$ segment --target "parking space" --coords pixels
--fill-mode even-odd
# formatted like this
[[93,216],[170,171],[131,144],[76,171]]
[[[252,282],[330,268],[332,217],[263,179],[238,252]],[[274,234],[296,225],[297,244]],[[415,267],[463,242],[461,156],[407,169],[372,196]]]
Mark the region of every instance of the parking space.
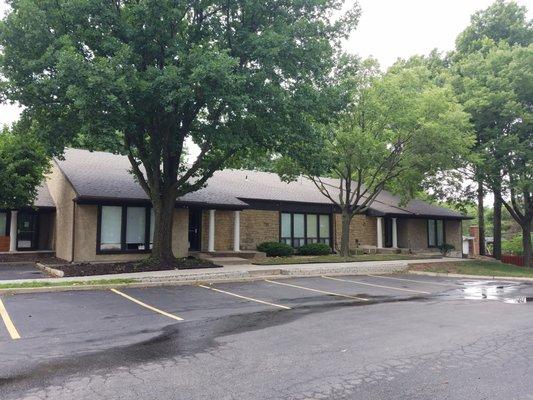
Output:
[[27,279],[35,279],[50,278],[45,273],[38,269],[36,267],[34,263],[0,263],[0,281],[6,280]]
[[[222,283],[191,286],[174,286],[143,288],[127,288],[102,291],[81,291],[23,294],[1,297],[0,312],[4,326],[0,326],[0,341],[36,338],[53,341],[60,337],[72,341],[83,338],[89,332],[98,332],[97,338],[112,332],[122,337],[133,333],[154,331],[162,327],[187,321],[195,321],[268,311],[290,311],[298,308],[337,303],[360,305],[373,304],[388,301],[433,298],[446,301],[444,294],[464,292],[470,294],[465,299],[473,299],[471,285],[454,279],[407,275],[367,275],[363,276],[331,276],[259,280],[248,282]],[[531,286],[524,286],[522,296],[527,300],[527,290],[532,291]]]

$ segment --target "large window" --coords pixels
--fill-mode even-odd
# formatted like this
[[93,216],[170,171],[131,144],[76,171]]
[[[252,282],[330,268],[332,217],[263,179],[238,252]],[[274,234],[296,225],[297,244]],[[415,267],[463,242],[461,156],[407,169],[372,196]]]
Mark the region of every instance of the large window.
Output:
[[0,212],[0,236],[7,236],[8,227],[7,220],[7,213],[3,212]]
[[280,221],[281,225],[280,230],[280,241],[297,248],[309,243],[324,243],[330,245],[330,215],[326,214],[283,213],[281,213]]
[[445,243],[444,221],[442,220],[429,219],[427,224],[428,228],[428,247],[438,247]]
[[151,244],[153,240],[153,213],[149,207],[109,206],[100,206],[100,217],[99,226],[98,249],[101,252],[131,252],[146,251],[151,248]]

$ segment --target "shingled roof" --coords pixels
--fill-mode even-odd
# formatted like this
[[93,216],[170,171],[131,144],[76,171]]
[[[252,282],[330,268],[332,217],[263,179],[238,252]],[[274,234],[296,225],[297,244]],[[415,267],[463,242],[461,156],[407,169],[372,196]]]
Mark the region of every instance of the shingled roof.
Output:
[[[247,208],[252,201],[307,203],[332,206],[331,201],[321,194],[310,180],[303,177],[294,182],[288,183],[281,181],[278,174],[246,170],[227,169],[216,173],[207,182],[206,187],[179,198],[176,203],[182,204],[232,208]],[[136,200],[147,201],[148,197],[130,172],[131,167],[127,157],[104,152],[94,152],[76,149],[67,149],[62,160],[55,161],[73,186],[77,194],[77,201],[105,199],[106,200]],[[457,212],[418,200],[412,200],[406,205],[400,207],[400,198],[388,192],[382,192],[371,206],[370,213],[376,215],[417,216],[424,216],[461,219],[467,217]],[[333,194],[336,190],[335,180],[328,179],[332,185]]]

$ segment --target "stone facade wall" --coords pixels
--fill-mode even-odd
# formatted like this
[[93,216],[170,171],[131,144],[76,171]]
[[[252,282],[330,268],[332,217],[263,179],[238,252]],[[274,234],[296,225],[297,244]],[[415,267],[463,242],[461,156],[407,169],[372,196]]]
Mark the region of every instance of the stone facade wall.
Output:
[[[256,250],[257,245],[263,242],[270,241],[279,241],[279,211],[250,210],[244,210],[240,212],[240,250]],[[234,234],[234,211],[222,210],[215,210],[215,251],[233,251],[234,246],[233,242]],[[208,246],[209,218],[209,211],[205,210],[202,214],[202,250],[207,252]]]
[[[228,251],[233,250],[234,211],[222,210],[215,210],[215,250],[220,251]],[[202,213],[202,218],[201,247],[203,251],[208,251],[209,220],[209,211],[205,209]]]
[[455,251],[452,253],[456,254],[457,253],[462,254],[462,225],[460,220],[445,220],[445,227],[446,243],[451,244],[455,247]]
[[56,208],[56,220],[54,237],[56,257],[72,262],[72,253],[73,217],[74,205],[73,200],[76,196],[74,189],[56,164],[53,161],[51,170],[47,178],[47,185],[51,196],[54,201]]
[[427,227],[427,219],[408,219],[400,218],[397,220],[398,226],[398,246],[401,248],[409,248],[413,250],[419,250],[428,248]]
[[[355,215],[350,224],[350,249],[354,249],[358,247],[357,245],[362,246],[377,246],[377,218],[364,215]],[[341,214],[334,214],[333,235],[335,239],[335,248],[340,249],[342,230],[342,219]]]
[[280,218],[278,211],[254,210],[245,210],[241,212],[240,220],[241,232],[241,249],[246,250],[255,250],[258,244],[269,241],[279,241]]

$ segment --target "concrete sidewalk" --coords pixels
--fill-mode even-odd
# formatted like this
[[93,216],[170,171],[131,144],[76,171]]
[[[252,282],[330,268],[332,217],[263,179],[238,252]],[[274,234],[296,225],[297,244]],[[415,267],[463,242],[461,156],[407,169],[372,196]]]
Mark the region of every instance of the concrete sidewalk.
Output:
[[[332,263],[297,264],[277,265],[236,265],[210,269],[180,270],[173,270],[115,274],[98,275],[79,277],[49,278],[39,279],[38,283],[47,282],[59,283],[80,282],[119,279],[130,279],[137,283],[174,283],[193,284],[199,282],[211,282],[258,279],[274,276],[313,276],[342,274],[343,275],[383,274],[403,272],[408,268],[408,264],[420,263],[451,262],[461,261],[464,259],[454,258],[437,259],[400,260]],[[0,284],[21,284],[35,281],[32,279],[18,279],[14,280],[2,280]]]

